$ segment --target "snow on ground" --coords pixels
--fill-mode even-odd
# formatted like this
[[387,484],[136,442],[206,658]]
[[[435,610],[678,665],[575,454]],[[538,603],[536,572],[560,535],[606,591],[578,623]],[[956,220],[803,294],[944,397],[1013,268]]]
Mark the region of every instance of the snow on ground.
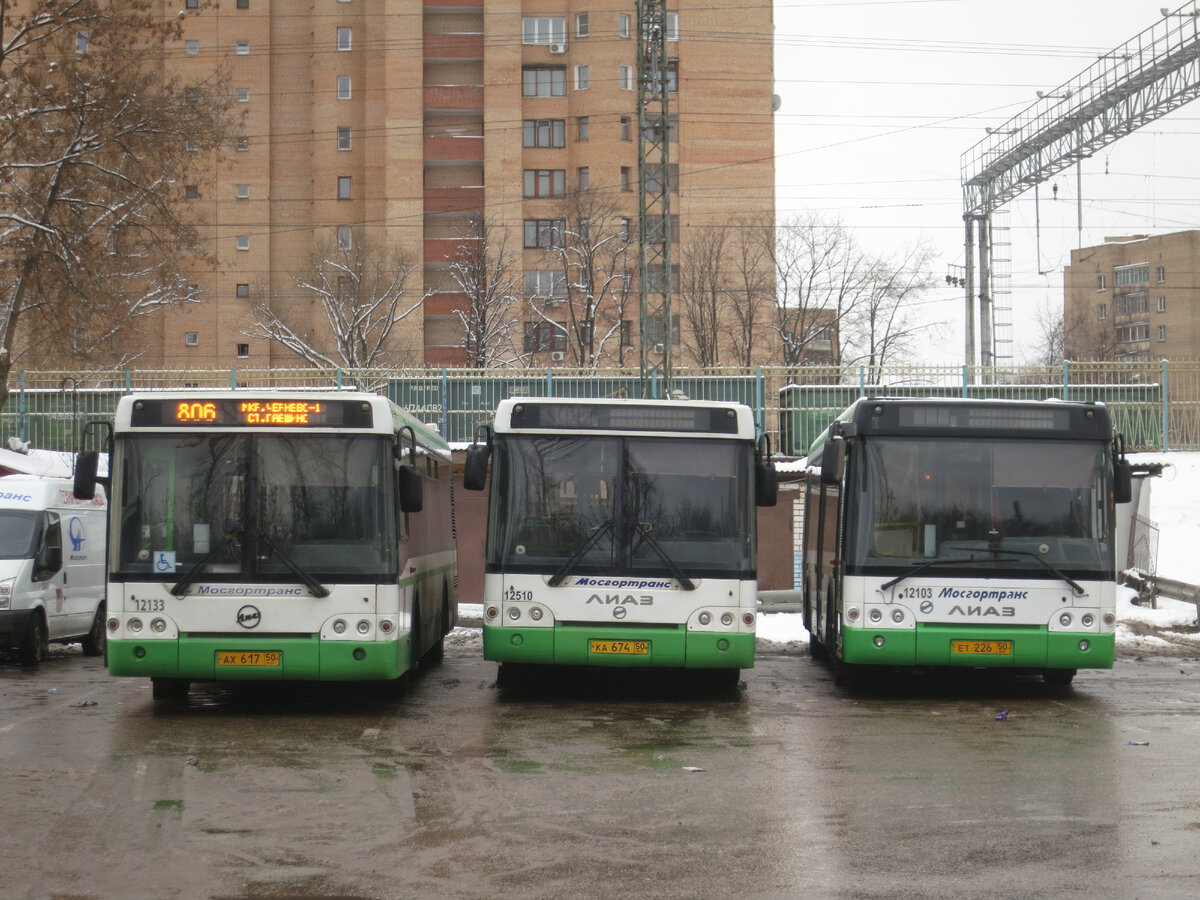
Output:
[[[1196,541],[1200,520],[1200,452],[1138,453],[1132,457],[1136,463],[1161,462],[1165,464],[1162,476],[1151,481],[1151,518],[1159,527],[1157,572],[1165,577],[1200,585],[1200,549]],[[1155,609],[1134,604],[1135,590],[1119,586],[1117,606],[1118,615],[1117,648],[1119,656],[1200,656],[1200,637],[1197,633],[1197,605],[1161,597]],[[760,615],[757,630],[759,652],[808,651],[808,636],[799,613],[773,613]],[[480,604],[460,604],[460,617],[464,625],[478,627],[482,610]],[[471,640],[465,633],[459,640]]]

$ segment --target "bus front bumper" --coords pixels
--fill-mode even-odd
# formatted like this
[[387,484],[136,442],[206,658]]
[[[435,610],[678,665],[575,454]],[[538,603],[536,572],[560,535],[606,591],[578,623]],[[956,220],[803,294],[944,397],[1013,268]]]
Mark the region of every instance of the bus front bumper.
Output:
[[684,626],[650,627],[631,626],[614,629],[610,626],[567,625],[539,628],[490,626],[485,623],[482,630],[485,660],[500,662],[619,667],[689,668],[752,668],[754,663],[755,633],[741,632],[688,631]]
[[[964,627],[940,625],[920,625],[915,629],[880,629],[845,627],[842,633],[842,660],[850,664],[1026,668],[1033,669],[1062,668],[1112,668],[1116,639],[1114,633],[1052,632],[1045,627],[1009,628]],[[1011,642],[1011,653],[954,652],[954,644],[958,640],[994,650],[1000,642]]]

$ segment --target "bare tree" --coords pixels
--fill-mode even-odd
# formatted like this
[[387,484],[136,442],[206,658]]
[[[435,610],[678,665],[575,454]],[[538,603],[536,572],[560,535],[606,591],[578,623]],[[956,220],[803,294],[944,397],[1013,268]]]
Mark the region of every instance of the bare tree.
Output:
[[729,301],[726,279],[729,274],[726,268],[727,230],[719,226],[708,226],[690,230],[688,242],[681,250],[686,262],[681,268],[679,288],[677,298],[681,311],[689,325],[690,339],[686,345],[686,350],[697,365],[703,367],[720,366],[725,314]]
[[875,259],[862,272],[864,289],[844,330],[855,355],[851,361],[867,364],[873,382],[878,380],[880,369],[909,347],[917,334],[929,328],[930,324],[916,314],[915,309],[924,294],[938,283],[930,271],[931,251],[924,247],[916,247],[905,252],[899,260]]
[[54,353],[103,346],[97,339],[134,326],[141,317],[194,299],[183,271],[200,258],[195,223],[187,218],[178,192],[191,173],[219,156],[233,125],[231,93],[218,71],[201,84],[166,78],[154,63],[180,35],[180,20],[163,20],[157,3],[141,0],[112,4],[98,0],[33,0],[22,4],[0,1],[0,265],[0,408],[7,397],[7,377],[17,353]]
[[622,365],[625,355],[632,353],[632,347],[622,340],[622,325],[629,293],[632,242],[627,221],[601,191],[581,191],[566,195],[561,206],[562,216],[547,235],[547,249],[556,260],[556,268],[562,275],[560,283],[563,296],[539,296],[527,286],[526,294],[537,316],[544,322],[561,324],[567,336],[567,351],[574,366],[595,370],[602,364]]
[[397,325],[421,307],[424,295],[412,296],[406,284],[419,267],[411,255],[395,245],[376,245],[357,233],[344,246],[333,236],[321,236],[310,259],[310,270],[293,276],[297,286],[317,301],[328,329],[312,327],[314,323],[301,320],[303,306],[276,302],[264,291],[253,305],[254,325],[243,334],[279,343],[315,367],[367,368],[385,363],[413,363],[411,351],[393,346],[391,339]]
[[770,349],[768,340],[771,305],[775,297],[774,264],[773,260],[775,232],[772,224],[745,224],[735,228],[729,255],[732,273],[728,296],[728,311],[726,327],[730,355],[740,366],[749,367],[768,356]]
[[461,346],[465,352],[467,368],[483,369],[517,365],[524,359],[522,349],[514,342],[521,323],[521,299],[518,269],[519,261],[509,252],[507,230],[481,219],[472,221],[460,235],[453,251],[448,255],[450,276],[465,297],[465,306],[457,310],[463,335]]
[[1116,326],[1109,308],[1109,315],[1101,319],[1095,306],[1080,305],[1064,312],[1062,319],[1063,359],[1081,361],[1107,361],[1117,359],[1117,339]]

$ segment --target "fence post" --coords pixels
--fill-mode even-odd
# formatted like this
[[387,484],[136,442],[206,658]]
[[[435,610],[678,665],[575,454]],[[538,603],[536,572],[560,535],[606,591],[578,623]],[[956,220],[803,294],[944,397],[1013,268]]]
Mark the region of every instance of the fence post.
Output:
[[339,393],[342,389],[343,384],[342,377],[342,369],[339,365],[336,370],[336,388]]
[[[441,383],[442,427],[442,434],[449,443],[451,439],[449,428],[449,402],[448,379],[448,372],[446,368],[441,368]],[[472,433],[471,438],[475,436]]]
[[548,397],[554,397],[553,388],[553,370],[551,366],[547,366],[546,373],[546,392]]
[[758,421],[758,429],[760,433],[765,433],[765,393],[763,379],[763,370],[761,365],[756,368],[756,417]]
[[1064,360],[1063,363],[1063,400],[1069,400],[1070,397],[1069,362],[1070,361]]
[[1169,394],[1168,371],[1168,360],[1164,358],[1161,362],[1162,377],[1161,396],[1162,442],[1162,451],[1166,453],[1169,449]]
[[860,365],[859,370],[859,380],[860,398],[867,395],[865,382],[866,378],[866,372],[865,367]]
[[236,390],[236,370],[230,370],[230,390]]
[[969,367],[965,363],[962,368],[962,394],[963,398],[969,398]]
[[125,370],[125,394],[128,394],[132,392],[131,370]]
[[21,440],[25,440],[26,436],[26,406],[25,383],[25,373],[22,371],[19,376],[19,401],[18,408],[19,412],[18,429],[18,436]]

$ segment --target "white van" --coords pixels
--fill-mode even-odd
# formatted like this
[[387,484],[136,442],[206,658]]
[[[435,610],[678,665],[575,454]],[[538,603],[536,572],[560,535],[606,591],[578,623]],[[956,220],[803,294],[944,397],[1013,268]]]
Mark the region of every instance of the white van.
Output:
[[0,477],[0,651],[16,651],[23,665],[38,665],[52,642],[81,641],[87,655],[102,655],[105,648],[105,561],[107,500],[103,487],[98,487],[92,500],[76,500],[71,480],[14,475]]

